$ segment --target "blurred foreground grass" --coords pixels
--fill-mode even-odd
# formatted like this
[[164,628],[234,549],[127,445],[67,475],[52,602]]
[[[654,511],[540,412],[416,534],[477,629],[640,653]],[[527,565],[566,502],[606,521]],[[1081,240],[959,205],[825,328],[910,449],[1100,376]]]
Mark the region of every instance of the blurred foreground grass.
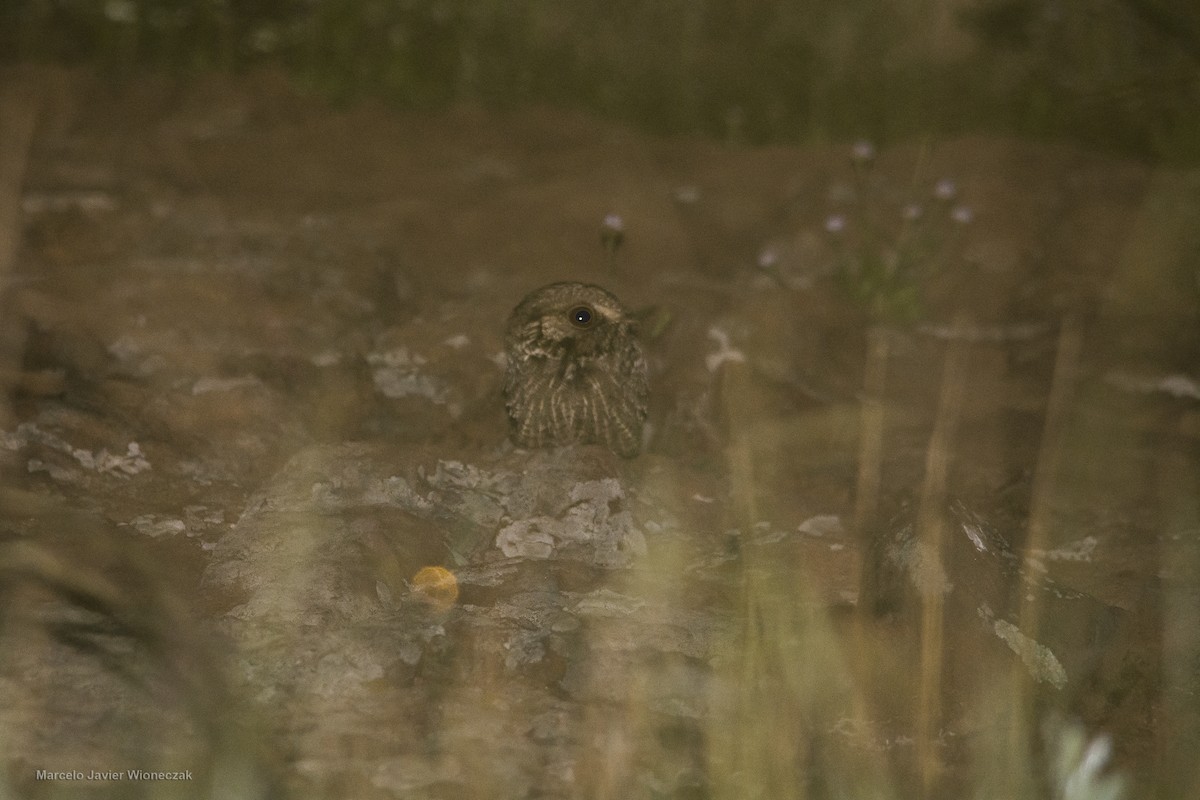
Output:
[[663,132],[700,133],[751,143],[868,137],[882,145],[910,135],[982,130],[1064,138],[1145,156],[1195,161],[1200,149],[1200,7],[1188,0],[1119,0],[1067,4],[1045,0],[921,0],[904,4],[740,2],[646,4],[591,0],[568,4],[542,0],[258,0],[249,3],[230,0],[10,0],[0,5],[0,61],[92,63],[115,77],[146,69],[185,75],[279,64],[311,89],[345,100],[372,95],[410,108],[464,100],[503,106],[531,102],[583,107]]

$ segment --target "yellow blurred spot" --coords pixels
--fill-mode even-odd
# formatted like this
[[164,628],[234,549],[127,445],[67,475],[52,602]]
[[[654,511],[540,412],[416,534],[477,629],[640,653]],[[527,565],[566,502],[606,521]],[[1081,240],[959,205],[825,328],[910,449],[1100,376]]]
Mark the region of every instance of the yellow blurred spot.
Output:
[[411,583],[413,590],[421,593],[433,604],[443,610],[452,606],[457,599],[459,591],[456,578],[450,571],[440,566],[427,566],[420,569],[413,578]]

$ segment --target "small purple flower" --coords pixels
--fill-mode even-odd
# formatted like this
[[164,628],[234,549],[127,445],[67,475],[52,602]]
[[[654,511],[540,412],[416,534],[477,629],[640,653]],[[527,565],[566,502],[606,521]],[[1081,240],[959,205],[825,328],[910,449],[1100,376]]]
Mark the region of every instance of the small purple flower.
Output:
[[609,213],[604,219],[600,233],[600,238],[602,245],[609,254],[610,260],[614,258],[617,251],[622,245],[624,238],[624,222],[621,216],[615,213]]
[[854,143],[852,147],[852,160],[857,163],[863,163],[873,161],[876,155],[876,151],[874,145],[869,141],[864,139]]
[[842,215],[835,214],[827,217],[824,223],[824,227],[827,232],[831,234],[840,234],[845,228],[847,223],[846,218]]
[[934,195],[938,200],[947,201],[952,200],[957,194],[957,185],[951,178],[943,178],[937,182],[934,188]]
[[920,219],[924,212],[923,208],[920,204],[914,203],[908,203],[902,210],[902,216],[904,220],[912,222]]
[[676,201],[682,204],[689,205],[694,204],[700,200],[700,191],[697,186],[690,184],[686,184],[678,187],[673,191],[673,196]]
[[952,220],[959,224],[965,225],[971,223],[974,217],[974,212],[969,206],[963,205],[957,205],[952,210],[950,215]]
[[757,262],[760,269],[767,270],[771,270],[778,264],[779,258],[778,250],[772,246],[768,246],[762,249],[758,255]]

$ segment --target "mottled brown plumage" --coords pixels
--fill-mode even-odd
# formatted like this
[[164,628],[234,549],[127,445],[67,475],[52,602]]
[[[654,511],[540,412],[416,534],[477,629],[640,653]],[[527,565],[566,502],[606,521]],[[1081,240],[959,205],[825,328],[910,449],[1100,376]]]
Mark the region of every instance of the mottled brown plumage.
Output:
[[647,369],[633,321],[616,297],[598,286],[564,281],[546,286],[529,293],[515,308],[506,327],[507,372],[505,386],[506,403],[515,442],[522,447],[546,447],[580,443],[601,443],[619,455],[631,457],[639,453],[648,398]]

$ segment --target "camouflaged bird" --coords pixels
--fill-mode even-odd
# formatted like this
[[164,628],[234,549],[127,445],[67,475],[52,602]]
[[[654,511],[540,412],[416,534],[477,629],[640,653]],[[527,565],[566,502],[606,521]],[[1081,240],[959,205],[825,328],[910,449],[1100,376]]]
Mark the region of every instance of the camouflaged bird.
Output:
[[507,370],[504,393],[515,442],[520,446],[532,448],[591,443],[602,444],[621,456],[632,457],[639,453],[648,397],[647,368],[634,322],[616,297],[598,286],[573,282],[549,284],[528,294],[514,309],[506,327]]

